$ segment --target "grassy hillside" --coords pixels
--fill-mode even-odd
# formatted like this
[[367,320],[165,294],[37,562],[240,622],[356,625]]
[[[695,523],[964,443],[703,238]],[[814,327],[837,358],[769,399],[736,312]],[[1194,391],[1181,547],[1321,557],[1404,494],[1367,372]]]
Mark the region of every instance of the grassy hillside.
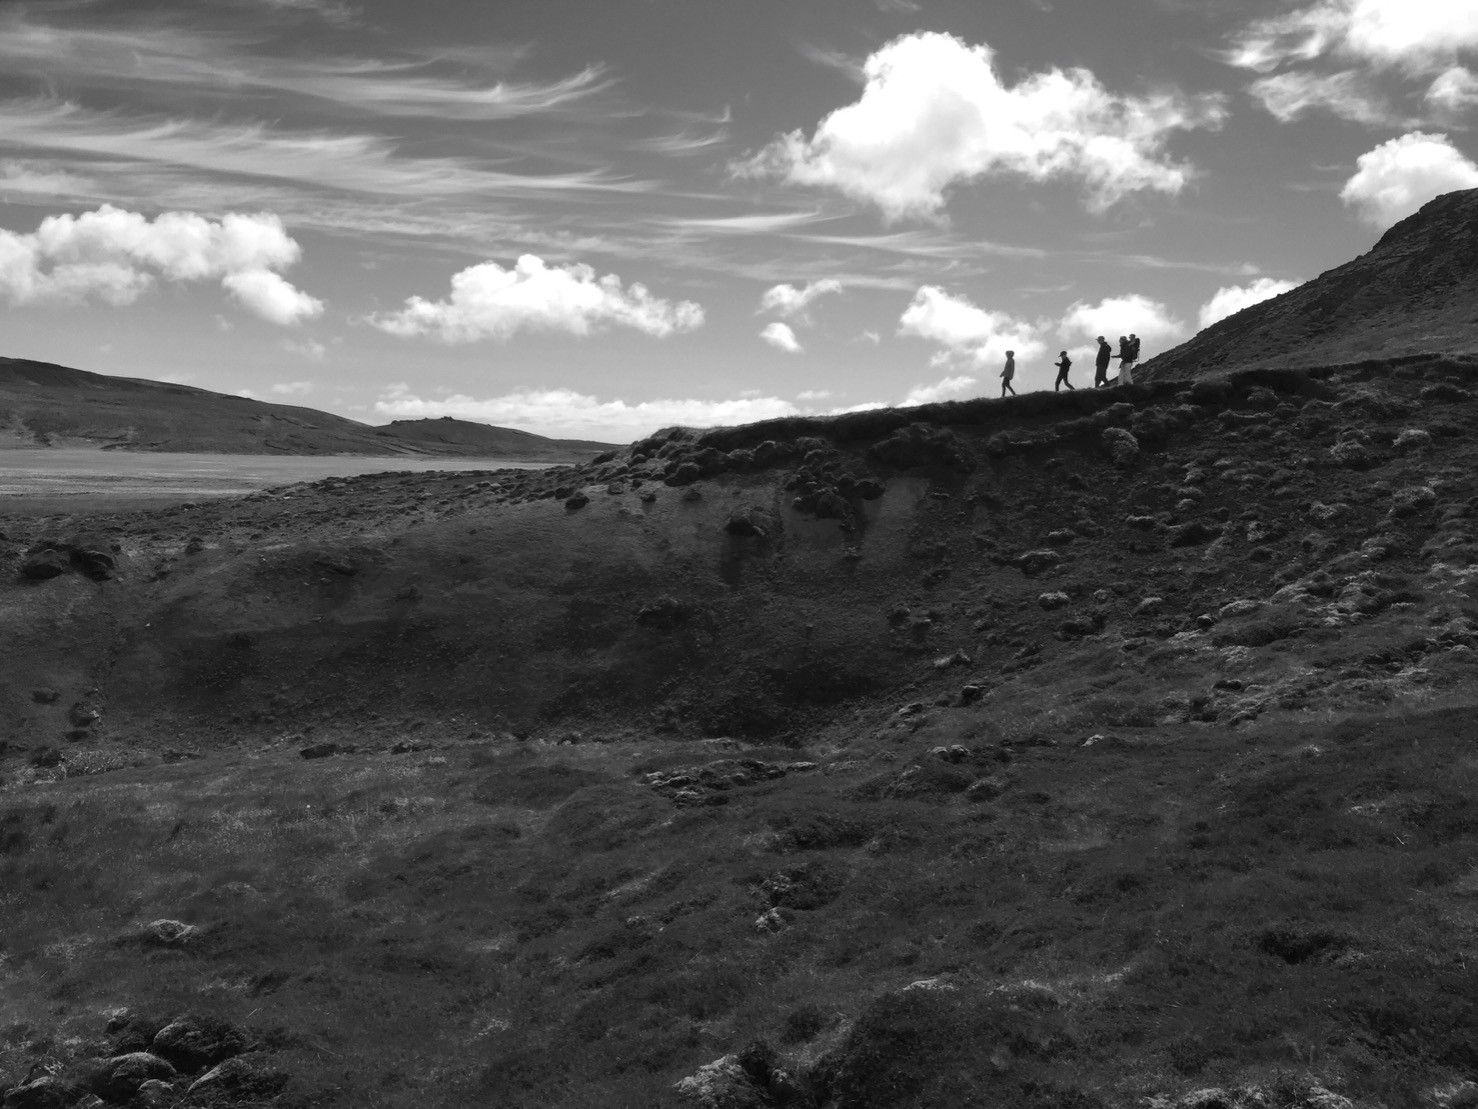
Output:
[[1478,188],[1445,194],[1389,229],[1369,252],[1271,300],[1256,304],[1208,327],[1187,342],[1147,362],[1137,375],[1149,379],[1181,378],[1251,366],[1313,366],[1410,356],[1478,351]]
[[285,454],[445,455],[575,460],[600,452],[605,445],[559,441],[516,431],[457,421],[402,421],[383,429],[304,407],[269,403],[171,383],[115,377],[40,362],[0,358],[0,446],[83,446],[146,451]]
[[[0,878],[8,917],[0,971],[0,1088],[77,1081],[118,1102],[117,1053],[148,1048],[176,1069],[151,1095],[168,1105],[882,1107],[966,1106],[1368,1109],[1467,1104],[1478,1078],[1478,985],[1466,963],[1478,850],[1470,740],[1478,641],[1478,363],[1432,358],[932,406],[654,436],[598,464],[487,475],[372,475],[151,512],[0,519],[0,663]],[[240,1059],[236,1086],[200,1079],[217,1054]]]

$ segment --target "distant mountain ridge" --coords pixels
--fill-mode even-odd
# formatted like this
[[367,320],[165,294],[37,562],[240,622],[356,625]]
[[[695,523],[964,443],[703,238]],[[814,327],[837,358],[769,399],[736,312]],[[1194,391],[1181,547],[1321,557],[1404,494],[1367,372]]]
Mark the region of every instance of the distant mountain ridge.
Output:
[[1478,350],[1478,188],[1441,195],[1389,229],[1370,251],[1277,297],[1256,304],[1211,325],[1186,342],[1146,362],[1140,374],[1147,379],[1194,376],[1237,368],[1269,366],[1304,367],[1431,353],[1457,354]]
[[266,402],[175,383],[112,376],[24,359],[0,358],[0,447],[92,446],[133,451],[247,454],[501,457],[552,462],[581,460],[609,448],[609,444],[575,440],[557,440],[517,430],[452,419],[402,420],[381,428],[306,407]]

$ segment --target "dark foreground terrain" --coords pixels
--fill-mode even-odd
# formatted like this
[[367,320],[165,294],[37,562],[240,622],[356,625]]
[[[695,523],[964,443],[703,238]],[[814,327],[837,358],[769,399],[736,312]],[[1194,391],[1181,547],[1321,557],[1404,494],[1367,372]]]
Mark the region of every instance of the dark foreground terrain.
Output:
[[346,478],[148,512],[0,519],[0,777],[0,1083],[6,1109],[56,1105],[923,1107],[1405,1107],[1478,1105],[1478,665],[1478,362],[1428,357],[1276,371],[655,436],[576,469]]

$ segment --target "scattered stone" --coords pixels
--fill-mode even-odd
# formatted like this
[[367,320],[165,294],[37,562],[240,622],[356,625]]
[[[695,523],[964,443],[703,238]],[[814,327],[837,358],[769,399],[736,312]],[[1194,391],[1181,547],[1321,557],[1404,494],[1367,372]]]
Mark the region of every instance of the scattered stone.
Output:
[[45,548],[27,554],[20,564],[19,571],[21,576],[27,580],[38,581],[48,580],[70,571],[72,562],[65,552],[50,548]]
[[1257,612],[1264,607],[1262,602],[1251,599],[1239,599],[1223,605],[1217,612],[1220,619],[1229,619],[1247,616]]
[[0,1109],[73,1109],[85,1092],[74,1084],[54,1075],[44,1075],[10,1090],[0,1102]]
[[1423,429],[1409,428],[1400,432],[1393,443],[1394,449],[1402,453],[1411,453],[1423,450],[1430,446],[1432,442],[1432,435]]
[[1125,467],[1133,465],[1140,455],[1139,440],[1128,430],[1116,427],[1104,428],[1101,436],[1103,443],[1116,466]]
[[275,1065],[264,1052],[251,1052],[228,1058],[209,1069],[187,1089],[187,1097],[229,1098],[237,1102],[251,1101],[265,1103],[278,1096],[288,1084],[289,1076]]
[[1136,606],[1134,610],[1134,615],[1144,617],[1157,615],[1162,610],[1164,603],[1164,598],[1157,596],[1149,596],[1142,599]]
[[754,926],[757,931],[772,934],[778,933],[788,926],[789,920],[784,910],[778,907],[772,907],[755,919]]
[[1434,506],[1437,501],[1436,492],[1429,486],[1418,486],[1399,489],[1392,497],[1390,513],[1394,518],[1415,515]]
[[187,946],[196,938],[200,931],[197,926],[164,917],[147,923],[137,934],[137,939],[146,946],[161,948],[181,948]]
[[1027,576],[1035,576],[1048,570],[1057,568],[1062,563],[1062,557],[1055,551],[1048,549],[1041,549],[1027,552],[1019,556],[1014,560],[1014,564]]
[[177,1077],[176,1068],[166,1060],[150,1052],[138,1051],[109,1058],[97,1064],[88,1083],[95,1093],[110,1101],[123,1103],[136,1095],[144,1083],[152,1080],[167,1082]]
[[300,749],[299,753],[300,757],[306,760],[314,760],[342,754],[354,753],[357,749],[356,745],[324,741]]
[[934,659],[932,664],[934,669],[943,670],[958,666],[968,666],[972,664],[972,658],[962,650],[958,650],[952,654]]
[[1037,599],[1038,605],[1043,609],[1049,611],[1063,607],[1070,603],[1071,599],[1067,593],[1059,591],[1041,593]]
[[1221,537],[1223,529],[1196,519],[1171,529],[1169,537],[1169,545],[1173,548],[1200,545]]
[[153,1053],[166,1059],[177,1068],[188,1072],[214,1066],[248,1051],[251,1045],[246,1034],[223,1020],[186,1015],[170,1022],[155,1035],[150,1048]]

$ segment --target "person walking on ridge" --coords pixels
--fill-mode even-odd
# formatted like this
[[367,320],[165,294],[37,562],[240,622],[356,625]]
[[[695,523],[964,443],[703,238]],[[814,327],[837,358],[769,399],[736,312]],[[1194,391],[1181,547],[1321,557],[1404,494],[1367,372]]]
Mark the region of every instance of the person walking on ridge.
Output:
[[1095,361],[1095,372],[1094,388],[1108,386],[1107,370],[1112,356],[1112,349],[1104,337],[1100,335],[1097,339],[1098,346]]
[[1131,334],[1127,340],[1121,338],[1121,351],[1120,355],[1121,363],[1119,379],[1119,385],[1130,385],[1134,383],[1133,372],[1138,359],[1139,341],[1137,335]]
[[1008,391],[1013,396],[1017,395],[1012,384],[1015,372],[1014,351],[1007,350],[1004,368],[1000,375],[1002,386],[1002,399],[1006,396]]
[[1060,356],[1060,360],[1055,364],[1058,370],[1058,374],[1054,386],[1054,392],[1059,391],[1064,384],[1070,391],[1075,391],[1073,386],[1068,379],[1068,375],[1072,362],[1067,351],[1063,349]]

